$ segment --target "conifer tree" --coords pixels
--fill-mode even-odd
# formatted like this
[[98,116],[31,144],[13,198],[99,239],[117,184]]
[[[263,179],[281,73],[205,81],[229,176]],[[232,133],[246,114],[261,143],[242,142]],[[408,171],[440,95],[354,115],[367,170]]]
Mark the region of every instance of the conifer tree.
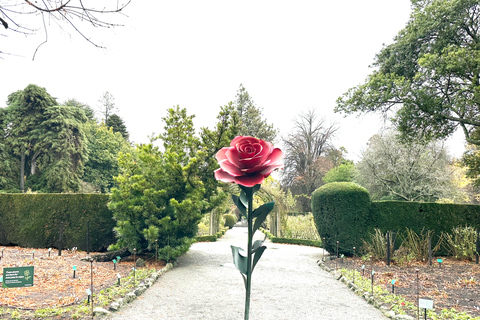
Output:
[[240,120],[240,128],[238,134],[244,136],[251,136],[274,143],[277,135],[277,131],[272,124],[268,124],[265,119],[263,119],[262,109],[256,106],[252,98],[243,86],[244,85],[240,84],[234,104]]

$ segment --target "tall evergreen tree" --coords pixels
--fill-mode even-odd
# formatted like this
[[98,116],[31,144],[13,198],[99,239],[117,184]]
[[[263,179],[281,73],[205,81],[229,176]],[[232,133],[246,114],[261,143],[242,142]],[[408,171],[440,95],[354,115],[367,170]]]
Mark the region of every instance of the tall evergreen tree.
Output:
[[223,147],[228,147],[232,139],[239,134],[240,121],[238,115],[231,101],[228,105],[222,106],[218,116],[216,126],[212,129],[202,128],[200,136],[201,140],[201,146],[204,153],[203,164],[200,168],[199,175],[204,185],[206,191],[205,196],[207,200],[206,212],[210,211],[226,199],[228,190],[228,185],[224,183],[219,183],[215,178],[213,172],[219,167],[218,162],[215,158],[216,153]]
[[95,113],[93,109],[88,105],[75,99],[70,99],[66,101],[61,105],[76,107],[82,110],[89,121],[94,121],[95,119]]
[[78,191],[87,155],[85,134],[83,124],[88,120],[82,110],[75,107],[63,106],[54,106],[46,109],[45,114],[46,119],[42,124],[44,132],[41,138],[41,142],[37,146],[36,154],[41,150],[42,154],[38,161],[41,163],[41,175],[46,184],[45,190],[49,192],[65,192]]
[[19,174],[19,161],[14,157],[11,149],[8,145],[6,140],[7,130],[6,113],[6,109],[0,107],[0,192],[18,191],[19,187],[17,182]]
[[263,118],[262,109],[256,106],[253,100],[241,83],[234,103],[235,107],[240,119],[240,123],[239,135],[246,136],[251,136],[274,143],[277,135],[277,131],[272,124],[268,124]]
[[125,124],[122,118],[116,114],[112,114],[108,119],[106,122],[106,126],[109,128],[111,127],[113,130],[113,132],[118,132],[122,135],[124,139],[128,141],[129,137],[129,133],[128,132]]
[[42,149],[39,147],[44,131],[41,125],[45,120],[45,112],[47,108],[57,104],[55,99],[49,95],[45,89],[32,84],[23,89],[9,95],[7,103],[7,114],[6,119],[9,133],[7,141],[13,152],[13,154],[19,158],[20,168],[19,186],[22,193],[25,189],[25,169],[28,157],[31,164],[31,171],[35,172],[37,158]]
[[86,157],[83,126],[87,120],[84,111],[78,107],[58,106],[55,99],[49,95],[45,89],[34,85],[29,85],[24,89],[11,94],[8,98],[5,120],[6,126],[5,144],[12,153],[18,159],[20,180],[19,188],[23,193],[25,189],[26,177],[28,183],[32,188],[46,192],[65,192],[78,190],[79,179],[82,174],[83,167]]

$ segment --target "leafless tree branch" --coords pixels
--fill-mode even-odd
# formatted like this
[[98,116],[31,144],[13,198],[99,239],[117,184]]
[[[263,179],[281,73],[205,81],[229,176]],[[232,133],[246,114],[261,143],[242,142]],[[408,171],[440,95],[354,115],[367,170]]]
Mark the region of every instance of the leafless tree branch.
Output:
[[[40,44],[35,51],[34,57],[40,47],[48,41],[48,36],[46,18],[46,13],[50,18],[59,22],[63,22],[72,27],[74,31],[91,44],[97,47],[103,48],[85,35],[84,29],[80,25],[86,22],[94,27],[110,28],[120,26],[120,24],[105,20],[105,16],[120,14],[124,15],[123,10],[130,4],[131,0],[126,0],[122,3],[115,1],[110,2],[110,6],[104,4],[107,1],[93,1],[86,4],[84,0],[43,0],[39,1],[23,0],[0,0],[0,26],[2,26],[8,31],[29,35],[33,34],[42,28],[45,30],[45,41]],[[37,14],[42,14],[42,24],[37,28],[32,26],[32,18]],[[103,3],[100,8],[99,2]]]

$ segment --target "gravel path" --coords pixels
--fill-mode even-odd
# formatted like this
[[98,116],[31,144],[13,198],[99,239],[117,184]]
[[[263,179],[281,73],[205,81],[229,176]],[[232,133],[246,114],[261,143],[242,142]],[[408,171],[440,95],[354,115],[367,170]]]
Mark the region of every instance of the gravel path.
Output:
[[[194,243],[188,253],[179,258],[175,268],[168,272],[140,297],[123,309],[107,318],[111,320],[132,319],[181,319],[236,320],[243,319],[245,292],[242,277],[233,265],[230,245],[246,247],[247,237],[247,228],[235,227],[227,232],[222,238],[212,243]],[[322,258],[322,249],[311,247],[277,244],[266,241],[267,249],[258,263],[253,274],[250,311],[250,320],[290,320],[294,319],[351,320],[364,320],[387,319],[382,313],[359,297],[317,265],[316,261]],[[258,232],[255,236],[263,236]]]

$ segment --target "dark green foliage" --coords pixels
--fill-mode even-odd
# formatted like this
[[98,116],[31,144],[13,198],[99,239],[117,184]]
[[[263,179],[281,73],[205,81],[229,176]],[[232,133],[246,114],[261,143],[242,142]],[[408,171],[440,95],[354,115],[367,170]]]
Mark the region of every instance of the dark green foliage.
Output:
[[373,64],[374,70],[367,78],[365,83],[351,89],[338,99],[336,110],[347,113],[362,112],[381,112],[385,115],[394,115],[392,119],[399,128],[405,140],[415,141],[420,137],[428,139],[445,138],[454,133],[458,127],[463,130],[467,142],[480,146],[480,140],[471,134],[480,127],[479,114],[480,102],[478,98],[480,93],[479,76],[480,61],[478,57],[480,49],[479,17],[480,4],[478,0],[429,0],[425,1],[412,1],[413,12],[405,28],[400,31],[392,44],[384,47],[376,57]]
[[204,201],[205,189],[198,176],[200,161],[204,152],[198,150],[199,140],[194,136],[193,116],[187,115],[186,109],[175,108],[168,109],[168,116],[163,119],[165,123],[165,133],[159,136],[163,141],[165,152],[152,144],[139,145],[129,153],[119,155],[119,162],[120,174],[116,179],[119,188],[113,188],[109,207],[114,213],[114,217],[117,222],[115,229],[118,241],[111,249],[119,249],[127,246],[131,252],[134,247],[139,252],[145,252],[151,250],[158,244],[160,250],[159,255],[163,259],[170,260],[176,258],[191,245],[190,239],[194,238],[198,229],[197,225],[202,216],[202,211],[206,202]]
[[19,190],[24,191],[27,186],[35,191],[48,192],[65,192],[78,191],[80,187],[80,179],[83,173],[83,167],[87,157],[86,138],[83,125],[88,121],[83,108],[76,106],[58,106],[54,98],[49,95],[45,89],[34,85],[29,85],[23,90],[18,91],[9,95],[6,109],[0,115],[0,128],[4,130],[4,135],[0,140],[0,150],[7,153],[0,158],[0,165],[4,165],[7,179],[3,179],[4,191],[10,191],[12,182],[10,176],[17,174],[16,182]]
[[312,210],[317,229],[322,239],[325,238],[325,249],[330,252],[335,252],[336,248],[336,242],[339,241],[339,252],[347,254],[351,254],[354,247],[360,247],[362,238],[366,238],[368,234],[376,223],[372,214],[370,197],[368,191],[364,188],[356,184],[348,182],[333,182],[325,185],[314,191],[312,195]]
[[422,229],[434,231],[434,238],[431,243],[435,244],[442,232],[451,233],[455,227],[468,225],[476,228],[480,228],[480,205],[427,203],[413,202],[389,201],[381,202],[373,202],[371,207],[373,215],[378,217],[377,227],[383,232],[390,231],[402,231],[407,228],[411,229],[418,234],[421,234]]
[[[437,244],[442,233],[452,233],[453,228],[469,226],[480,230],[480,206],[464,204],[447,204],[418,202],[388,201],[371,202],[367,190],[352,183],[328,183],[315,191],[312,195],[312,209],[317,229],[321,237],[325,237],[325,248],[330,252],[336,252],[336,241],[339,241],[339,252],[348,254],[352,252],[354,245],[358,250],[363,240],[367,241],[369,238],[368,234],[373,232],[376,227],[383,235],[388,231],[400,233],[408,229],[419,235],[425,232],[433,232],[432,243],[433,247]],[[447,253],[442,251],[441,255]]]
[[124,139],[128,141],[129,137],[129,133],[128,132],[125,124],[122,118],[116,114],[112,114],[107,120],[106,125],[109,129],[111,127],[113,130],[113,132],[119,132],[122,136]]
[[225,221],[225,227],[227,227],[231,229],[235,225],[237,221],[237,217],[231,214],[226,214],[224,215]]
[[277,135],[277,131],[272,124],[268,124],[266,120],[262,118],[263,116],[261,108],[256,106],[252,98],[241,83],[234,102],[240,121],[239,135],[244,136],[250,136],[274,143]]
[[[86,231],[88,220],[90,225],[89,232],[90,250],[95,251],[105,250],[115,239],[113,232],[114,223],[111,212],[107,207],[108,195],[88,194],[0,194],[0,244],[6,245],[13,244],[24,247],[43,248],[51,247],[56,248],[69,248],[76,247],[81,250],[86,250]],[[62,243],[60,243],[60,235],[63,229]]]
[[121,134],[114,132],[112,128],[107,128],[103,123],[99,125],[93,122],[91,122],[85,126],[88,137],[88,149],[89,153],[84,172],[83,180],[93,186],[95,190],[107,194],[114,185],[114,177],[119,175],[120,171],[118,163],[118,156],[119,152],[128,153],[132,148],[127,141],[123,138]]

